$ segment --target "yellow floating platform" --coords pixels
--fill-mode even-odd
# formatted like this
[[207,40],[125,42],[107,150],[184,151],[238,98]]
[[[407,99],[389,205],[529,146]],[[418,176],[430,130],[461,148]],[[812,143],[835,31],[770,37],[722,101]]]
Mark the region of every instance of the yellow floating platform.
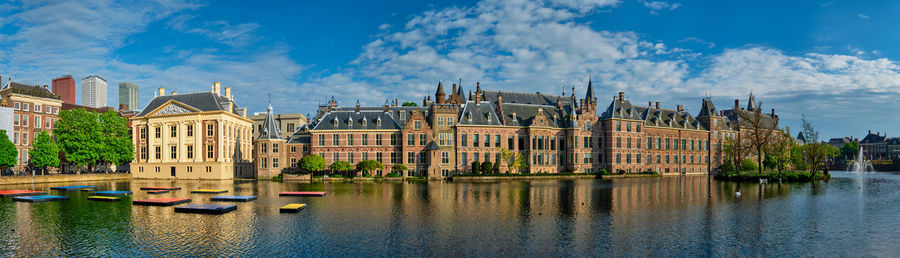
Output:
[[305,204],[300,204],[297,203],[293,204],[289,204],[281,207],[280,210],[282,212],[297,212],[302,209],[307,205]]
[[120,199],[120,197],[107,196],[88,196],[87,198],[88,200],[101,201],[119,201]]
[[209,193],[213,194],[220,193],[224,193],[228,192],[228,190],[222,189],[199,189],[195,190],[192,190],[191,193]]

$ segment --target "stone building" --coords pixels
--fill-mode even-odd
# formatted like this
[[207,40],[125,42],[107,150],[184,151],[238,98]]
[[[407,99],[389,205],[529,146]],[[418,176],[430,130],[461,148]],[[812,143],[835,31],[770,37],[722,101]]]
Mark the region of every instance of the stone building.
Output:
[[165,95],[165,88],[159,88],[157,96],[146,107],[142,112],[131,118],[132,135],[135,146],[135,159],[131,164],[132,175],[136,178],[196,179],[227,179],[253,176],[252,159],[252,121],[246,117],[246,110],[238,107],[234,102],[230,87],[225,87],[224,95],[220,93],[220,84],[216,81],[209,92]]
[[49,90],[47,86],[28,85],[15,82],[8,82],[0,91],[0,96],[2,99],[0,106],[8,107],[13,109],[13,128],[12,132],[13,136],[13,142],[18,152],[17,159],[17,165],[12,169],[20,171],[25,169],[30,159],[28,153],[35,137],[40,131],[46,131],[51,134],[58,118],[57,116],[61,108],[63,101]]
[[[296,131],[299,127],[309,122],[308,118],[304,115],[299,113],[284,113],[280,114],[271,114],[274,121],[274,125],[281,131],[288,132]],[[248,117],[253,121],[253,139],[260,137],[267,114],[259,112]]]
[[[423,98],[421,107],[398,106],[399,101],[386,101],[382,107],[339,106],[333,97],[327,104],[320,107],[311,122],[284,136],[288,151],[257,156],[257,175],[262,176],[276,175],[278,171],[272,171],[271,160],[279,159],[279,168],[295,164],[303,155],[316,154],[322,156],[328,164],[341,160],[353,163],[368,159],[380,161],[385,167],[375,175],[386,175],[394,164],[405,164],[408,171],[394,171],[406,176],[422,176],[435,179],[470,172],[473,161],[499,163],[501,172],[506,172],[508,163],[500,157],[503,150],[522,153],[528,166],[520,171],[529,173],[592,172],[606,171],[629,173],[652,171],[664,174],[704,174],[713,172],[722,164],[724,139],[738,138],[749,133],[742,123],[748,114],[760,113],[761,119],[767,126],[776,127],[778,117],[773,113],[762,113],[752,95],[745,110],[736,99],[733,109],[718,111],[710,98],[702,99],[700,113],[695,118],[680,105],[673,109],[662,108],[658,102],[642,106],[633,104],[620,91],[599,116],[593,86],[589,81],[584,98],[576,97],[573,90],[570,96],[539,93],[508,92],[482,89],[479,83],[466,95],[462,87],[454,84],[448,94],[440,81],[434,94]],[[256,147],[269,151],[273,143],[268,139],[270,145]]]

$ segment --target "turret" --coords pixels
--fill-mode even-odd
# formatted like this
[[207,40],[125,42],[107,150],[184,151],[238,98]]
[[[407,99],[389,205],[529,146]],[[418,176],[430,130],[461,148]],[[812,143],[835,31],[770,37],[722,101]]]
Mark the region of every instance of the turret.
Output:
[[442,82],[439,81],[438,87],[436,92],[435,95],[435,103],[440,104],[442,104],[446,95],[444,89],[442,85]]

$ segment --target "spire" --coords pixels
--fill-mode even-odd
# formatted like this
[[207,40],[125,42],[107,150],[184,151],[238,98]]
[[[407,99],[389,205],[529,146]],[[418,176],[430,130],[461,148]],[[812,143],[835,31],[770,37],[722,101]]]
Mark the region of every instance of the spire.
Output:
[[592,76],[593,75],[589,74],[589,81],[585,98],[586,100],[591,101],[594,99],[594,96],[592,84]]
[[439,81],[439,84],[436,92],[435,95],[445,95],[445,93],[444,89],[442,85],[442,82]]
[[271,105],[271,100],[269,100],[265,119],[263,122],[262,129],[258,138],[259,139],[281,139],[280,131],[277,126],[273,113],[273,109]]
[[747,109],[748,111],[752,111],[756,109],[757,108],[756,105],[753,93],[752,94],[752,90],[749,96],[749,104],[748,102]]

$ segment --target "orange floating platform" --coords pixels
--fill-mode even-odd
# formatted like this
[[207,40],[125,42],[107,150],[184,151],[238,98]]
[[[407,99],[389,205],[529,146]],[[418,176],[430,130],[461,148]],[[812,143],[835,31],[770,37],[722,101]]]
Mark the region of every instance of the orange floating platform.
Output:
[[40,191],[18,190],[3,190],[1,191],[0,192],[0,197],[5,197],[26,196],[44,195],[46,192]]
[[179,190],[182,188],[178,187],[141,187],[140,190],[168,190],[170,191],[175,190]]
[[298,192],[282,192],[278,195],[281,196],[325,196],[326,194],[326,192],[307,192],[302,191]]
[[133,201],[133,205],[138,205],[159,206],[171,206],[177,204],[186,203],[192,200],[188,198],[150,198],[152,199],[137,200]]

